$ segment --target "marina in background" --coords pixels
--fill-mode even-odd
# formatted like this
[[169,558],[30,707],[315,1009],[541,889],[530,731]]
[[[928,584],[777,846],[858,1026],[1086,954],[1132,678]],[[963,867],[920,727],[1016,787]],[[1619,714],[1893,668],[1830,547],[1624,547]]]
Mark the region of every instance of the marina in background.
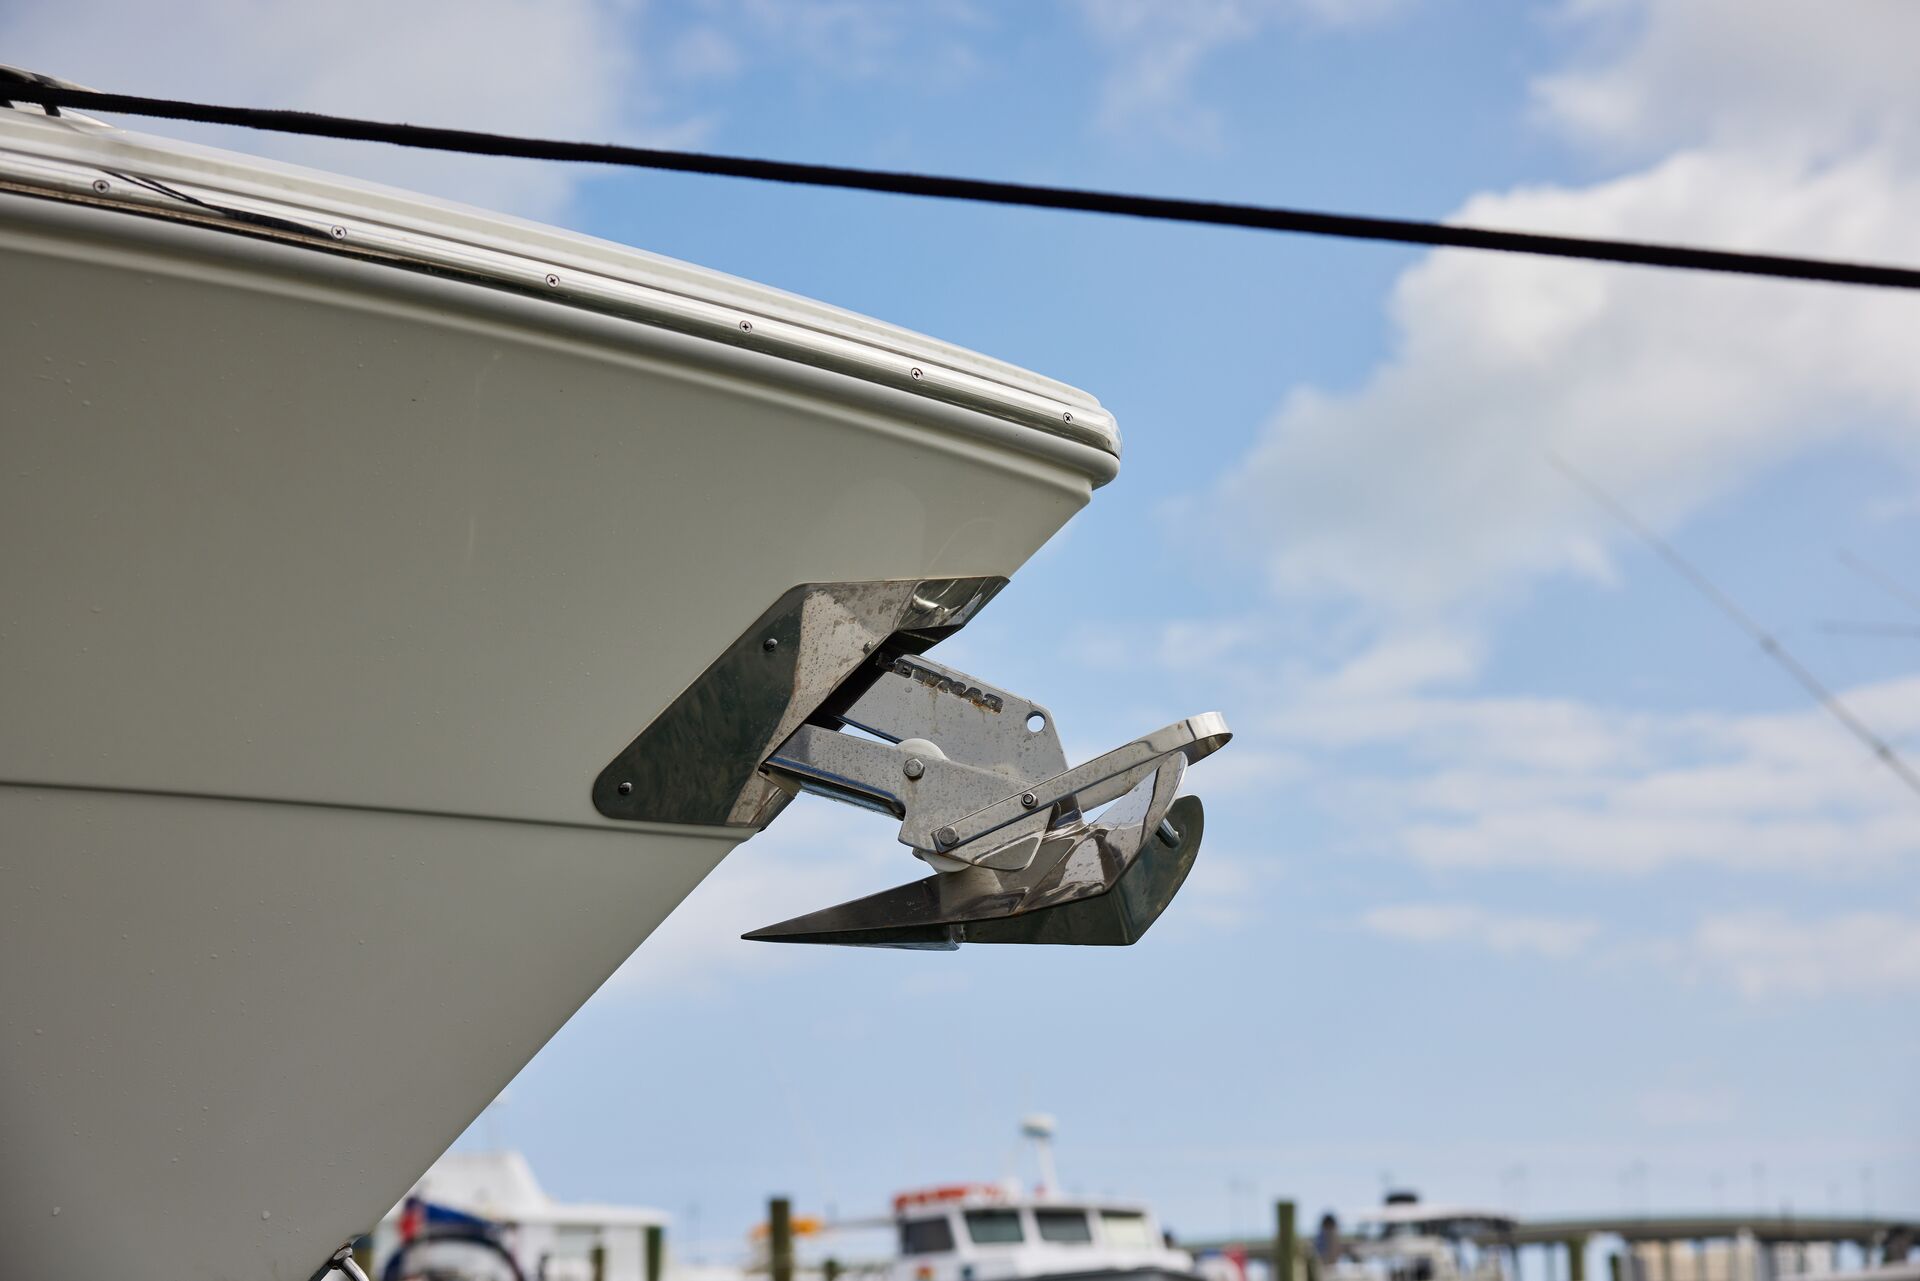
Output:
[[1390,1191],[1380,1205],[1344,1216],[1326,1211],[1309,1228],[1290,1199],[1275,1202],[1272,1235],[1178,1240],[1142,1200],[1064,1192],[1053,1152],[1054,1117],[1032,1113],[1020,1123],[1039,1178],[1029,1187],[1014,1173],[995,1181],[936,1184],[899,1192],[886,1213],[856,1218],[797,1212],[791,1197],[774,1196],[733,1262],[689,1263],[669,1249],[670,1215],[650,1207],[558,1203],[543,1190],[524,1156],[514,1151],[452,1152],[442,1157],[357,1249],[358,1258],[381,1281],[1033,1281],[1920,1281],[1920,1219],[1864,1215],[1644,1214],[1524,1218],[1496,1208],[1423,1201],[1413,1190]]

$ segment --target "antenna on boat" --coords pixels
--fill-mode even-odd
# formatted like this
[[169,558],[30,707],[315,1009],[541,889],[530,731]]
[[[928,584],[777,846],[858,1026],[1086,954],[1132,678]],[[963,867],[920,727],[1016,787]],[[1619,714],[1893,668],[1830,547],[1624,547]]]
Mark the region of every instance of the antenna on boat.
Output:
[[1031,1113],[1021,1120],[1021,1135],[1032,1143],[1040,1175],[1039,1194],[1053,1195],[1058,1193],[1059,1187],[1052,1146],[1052,1140],[1056,1127],[1056,1120],[1051,1114]]

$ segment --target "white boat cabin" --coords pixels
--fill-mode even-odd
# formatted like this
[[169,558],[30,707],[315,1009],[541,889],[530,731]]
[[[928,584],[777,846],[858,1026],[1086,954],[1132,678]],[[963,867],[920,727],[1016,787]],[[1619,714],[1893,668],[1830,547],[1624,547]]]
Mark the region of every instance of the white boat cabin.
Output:
[[1125,1275],[1192,1275],[1191,1256],[1169,1245],[1153,1213],[1137,1204],[1042,1195],[1024,1196],[999,1185],[950,1185],[902,1194],[894,1200],[894,1218],[898,1233],[898,1256],[889,1273],[889,1281],[1000,1281],[1007,1278],[1115,1277]]

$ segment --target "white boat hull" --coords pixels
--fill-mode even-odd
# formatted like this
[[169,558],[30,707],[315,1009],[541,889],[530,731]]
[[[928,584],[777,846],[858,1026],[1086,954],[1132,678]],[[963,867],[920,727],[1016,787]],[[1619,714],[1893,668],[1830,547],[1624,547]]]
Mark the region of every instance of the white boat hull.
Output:
[[161,220],[0,193],[0,369],[0,1011],[0,1230],[8,1274],[44,1278],[306,1278],[336,1245],[367,1228],[747,830],[652,827],[604,819],[588,797],[596,773],[784,591],[798,583],[1009,575],[1111,474],[1110,455],[902,390],[515,292]]
[[5,1180],[0,1216],[11,1276],[277,1278],[302,1281],[335,1246],[371,1226],[499,1088],[733,845],[722,836],[633,835],[585,826],[523,824],[334,807],[14,787],[0,788],[0,825],[8,841],[1,905]]

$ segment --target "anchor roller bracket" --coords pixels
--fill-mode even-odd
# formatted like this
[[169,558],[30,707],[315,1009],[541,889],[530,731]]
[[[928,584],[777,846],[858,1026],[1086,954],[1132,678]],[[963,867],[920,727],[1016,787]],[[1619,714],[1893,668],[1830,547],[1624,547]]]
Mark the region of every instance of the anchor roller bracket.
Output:
[[881,656],[879,674],[857,699],[799,728],[769,756],[763,771],[787,789],[806,790],[898,817],[900,840],[935,871],[929,878],[750,933],[755,940],[944,949],[966,942],[1128,944],[1137,940],[1171,900],[1197,853],[1203,815],[1197,798],[1175,799],[1187,765],[1223,747],[1232,735],[1217,712],[1173,723],[1069,769],[1050,713],[1038,705],[922,656]]
[[748,939],[942,949],[964,942],[1130,944],[1145,932],[1178,890],[1197,852],[1203,821],[1198,799],[1176,796],[1187,766],[1224,746],[1232,735],[1217,712],[1186,718],[1070,768],[1050,709],[926,657],[925,650],[966,624],[1005,584],[998,577],[801,584],[786,591],[606,765],[592,783],[592,803],[603,817],[617,821],[762,829],[802,790],[886,814],[898,822],[898,838],[934,873],[922,880],[755,931]]

